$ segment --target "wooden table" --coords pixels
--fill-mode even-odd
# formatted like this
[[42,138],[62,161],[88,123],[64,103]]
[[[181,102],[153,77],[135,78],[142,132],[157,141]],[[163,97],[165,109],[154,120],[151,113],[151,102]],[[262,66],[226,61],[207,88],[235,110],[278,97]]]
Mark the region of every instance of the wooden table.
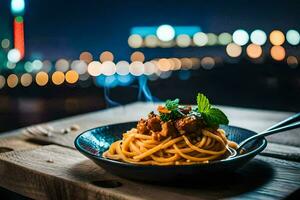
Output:
[[[46,123],[58,130],[76,124],[80,125],[80,130],[65,134],[57,134],[50,137],[42,136],[30,136],[22,134],[23,129],[16,130],[2,135],[0,139],[0,186],[7,189],[34,199],[165,199],[229,199],[279,199],[299,195],[300,187],[300,130],[295,130],[268,137],[269,144],[265,151],[236,173],[229,175],[224,175],[223,179],[196,183],[192,185],[175,183],[163,185],[157,185],[131,181],[111,175],[75,150],[73,144],[74,137],[83,131],[98,126],[120,122],[133,121],[147,115],[147,113],[155,108],[155,104],[137,102],[126,106],[114,108]],[[292,113],[225,107],[221,107],[229,117],[231,124],[254,130],[261,131],[292,114]]]

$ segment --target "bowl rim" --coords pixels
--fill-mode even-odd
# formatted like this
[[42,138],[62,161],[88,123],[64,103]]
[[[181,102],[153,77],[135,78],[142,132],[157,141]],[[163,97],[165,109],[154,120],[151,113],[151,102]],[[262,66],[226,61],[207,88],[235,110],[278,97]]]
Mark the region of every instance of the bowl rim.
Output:
[[[218,165],[222,163],[226,163],[235,161],[244,158],[253,156],[253,157],[265,149],[268,143],[265,137],[260,137],[262,138],[256,139],[262,141],[261,145],[260,145],[256,148],[244,154],[241,154],[237,156],[220,160],[218,160],[206,163],[200,163],[188,165],[143,165],[128,163],[116,160],[105,158],[101,155],[102,156],[97,156],[88,152],[79,145],[79,137],[80,137],[88,132],[101,128],[109,126],[115,126],[132,123],[137,123],[137,121],[128,121],[130,122],[126,122],[111,124],[109,124],[89,129],[81,133],[75,138],[74,143],[75,146],[78,151],[84,155],[88,157],[91,157],[96,160],[116,165],[120,165],[126,167],[133,167],[137,168],[141,167],[146,168],[182,168],[195,167],[213,165]],[[242,128],[237,126],[227,125],[221,125],[233,128],[241,129],[245,131],[252,132],[257,134],[256,132],[248,129]]]

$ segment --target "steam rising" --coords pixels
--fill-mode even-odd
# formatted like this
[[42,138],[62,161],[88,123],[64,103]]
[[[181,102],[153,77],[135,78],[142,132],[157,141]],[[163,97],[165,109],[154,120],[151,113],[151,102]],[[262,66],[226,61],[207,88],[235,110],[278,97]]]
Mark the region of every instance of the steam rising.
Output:
[[[138,82],[138,92],[137,101],[155,102],[159,100],[158,99],[152,96],[151,92],[148,86],[148,77],[146,76],[139,76],[141,77],[136,77],[136,78]],[[122,104],[118,102],[111,99],[110,96],[110,87],[104,86],[104,95],[106,103],[108,107],[113,107],[122,105]]]
[[150,90],[147,83],[148,79],[146,76],[142,76],[138,77],[139,88],[138,97],[138,101],[142,101],[143,99],[143,95],[145,99],[145,101],[149,102],[153,102],[153,98]]
[[108,87],[104,87],[104,95],[107,107],[111,107],[120,106],[121,104],[115,101],[114,101],[111,99],[110,99],[109,95],[110,97],[109,93],[110,95],[110,88]]

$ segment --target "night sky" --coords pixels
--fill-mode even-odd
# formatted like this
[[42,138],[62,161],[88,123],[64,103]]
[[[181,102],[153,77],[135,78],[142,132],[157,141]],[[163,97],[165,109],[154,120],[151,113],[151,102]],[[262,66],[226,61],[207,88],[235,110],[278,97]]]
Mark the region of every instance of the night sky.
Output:
[[[300,1],[264,1],[260,0],[238,1],[196,1],[192,0],[176,1],[151,0],[137,1],[105,0],[90,0],[86,1],[72,0],[45,0],[41,1],[37,0],[26,0],[25,26],[27,58],[31,59],[36,55],[42,59],[56,59],[60,57],[77,58],[81,51],[87,50],[96,55],[105,50],[111,50],[117,59],[128,59],[131,50],[128,46],[127,41],[131,26],[154,26],[162,24],[181,25],[196,25],[201,27],[204,32],[210,32],[219,33],[225,31],[232,33],[235,29],[242,28],[249,31],[259,28],[269,33],[272,29],[279,29],[285,31],[291,28],[299,30],[300,26],[300,19],[299,15],[300,5]],[[8,0],[0,0],[0,38],[2,38],[10,36],[12,16],[10,13]]]

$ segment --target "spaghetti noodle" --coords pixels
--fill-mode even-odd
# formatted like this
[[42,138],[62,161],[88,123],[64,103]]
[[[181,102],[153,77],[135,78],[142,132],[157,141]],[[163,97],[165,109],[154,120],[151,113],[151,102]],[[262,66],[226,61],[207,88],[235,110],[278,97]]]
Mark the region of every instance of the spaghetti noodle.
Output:
[[[231,156],[233,151],[232,150],[237,148],[237,144],[235,142],[228,140],[225,134],[225,131],[219,128],[213,128],[206,125],[204,120],[191,114],[191,107],[178,107],[178,112],[182,113],[182,115],[163,121],[162,115],[159,116],[153,113],[150,113],[147,120],[141,119],[138,123],[137,127],[130,130],[123,134],[123,138],[111,144],[110,148],[105,152],[103,153],[103,157],[115,160],[119,160],[129,163],[145,165],[184,165],[200,163],[207,163],[211,161],[225,158]],[[160,107],[158,108],[160,115],[162,112],[171,113],[167,107]]]
[[136,128],[134,128],[123,134],[123,139],[115,142],[110,146],[109,150],[104,153],[103,156],[114,160],[119,160],[130,163],[148,165],[177,165],[201,163],[205,163],[214,160],[230,156],[230,148],[236,149],[237,146],[235,142],[229,141],[226,137],[224,131],[220,129],[213,131],[202,129],[202,136],[192,140],[189,136],[184,135],[174,138],[169,137],[161,141],[157,141],[151,136],[139,134]]

